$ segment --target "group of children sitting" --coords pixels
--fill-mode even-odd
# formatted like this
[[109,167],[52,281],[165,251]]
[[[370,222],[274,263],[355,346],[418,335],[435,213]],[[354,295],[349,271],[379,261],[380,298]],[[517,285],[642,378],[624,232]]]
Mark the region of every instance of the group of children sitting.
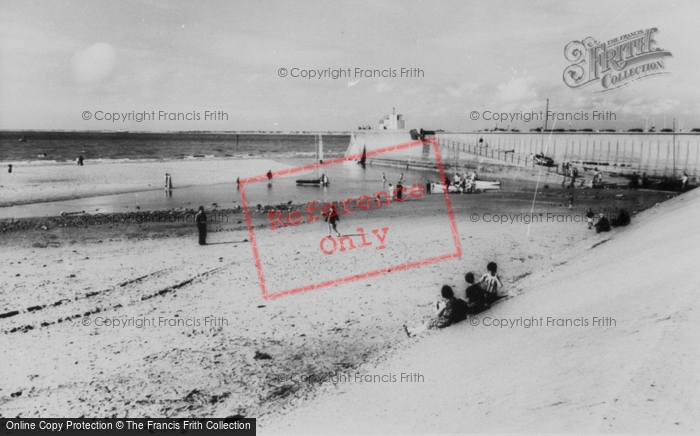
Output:
[[599,216],[598,222],[594,224],[595,213],[588,207],[586,215],[586,219],[588,224],[588,229],[596,228],[596,233],[606,232],[610,231],[612,227],[626,226],[632,222],[630,216],[625,209],[620,209],[618,216],[611,219],[613,220],[608,220],[604,213],[600,213]]
[[428,323],[417,327],[412,327],[403,326],[406,333],[410,338],[431,329],[444,328],[455,323],[465,320],[468,316],[477,314],[487,309],[496,301],[503,297],[499,293],[503,287],[502,283],[497,274],[497,263],[489,262],[487,266],[488,272],[481,277],[479,281],[475,283],[475,275],[470,272],[465,275],[467,286],[465,293],[465,299],[456,298],[451,287],[447,285],[443,286],[441,290],[442,299],[437,301],[434,307],[436,314]]

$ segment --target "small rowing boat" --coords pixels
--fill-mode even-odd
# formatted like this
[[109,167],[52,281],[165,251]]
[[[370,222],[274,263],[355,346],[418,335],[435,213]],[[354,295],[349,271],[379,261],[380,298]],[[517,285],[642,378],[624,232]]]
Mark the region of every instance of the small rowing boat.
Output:
[[[473,182],[473,191],[500,190],[500,181],[488,181],[478,180]],[[433,184],[433,193],[444,193],[445,187],[443,184]],[[453,185],[448,186],[448,192],[453,193],[461,192],[461,188]]]
[[328,186],[329,182],[326,178],[325,184],[322,178],[318,178],[320,179],[316,179],[296,180],[296,184],[299,186]]

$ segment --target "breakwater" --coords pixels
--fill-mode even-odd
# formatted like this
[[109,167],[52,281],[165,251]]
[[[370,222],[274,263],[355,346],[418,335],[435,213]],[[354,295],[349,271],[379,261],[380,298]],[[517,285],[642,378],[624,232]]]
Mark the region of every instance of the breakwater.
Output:
[[[635,172],[648,174],[652,176],[679,176],[685,172],[692,177],[700,177],[700,135],[693,133],[611,133],[578,132],[544,133],[504,132],[441,133],[435,134],[439,142],[442,161],[448,164],[472,159],[476,156],[499,160],[512,165],[531,166],[533,155],[542,153],[554,159],[556,165],[566,162],[585,167],[598,167],[601,171],[625,174]],[[409,131],[361,131],[352,134],[346,155],[362,152],[363,148],[371,150],[411,141]],[[392,153],[392,159],[414,163],[434,160],[433,151],[428,147],[413,147],[400,153]]]

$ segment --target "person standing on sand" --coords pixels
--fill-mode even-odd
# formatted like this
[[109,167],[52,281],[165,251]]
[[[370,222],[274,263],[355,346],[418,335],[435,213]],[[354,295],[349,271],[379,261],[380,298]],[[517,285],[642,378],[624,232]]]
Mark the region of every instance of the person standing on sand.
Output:
[[269,170],[266,175],[268,179],[268,185],[271,185],[271,181],[273,176],[271,170]]
[[328,224],[328,236],[331,237],[331,229],[335,231],[338,237],[341,236],[336,226],[339,221],[340,221],[337,207],[335,203],[330,203],[330,210],[327,210],[327,212],[323,213],[325,220]]
[[195,220],[197,225],[199,236],[199,245],[206,245],[207,228],[206,223],[207,217],[203,206],[199,206],[199,210],[195,216]]
[[382,176],[382,184],[385,184],[387,180],[385,176],[385,174],[383,171]]
[[681,191],[685,191],[686,190],[689,178],[686,172],[684,172],[682,177],[680,178],[681,182]]
[[393,184],[389,184],[388,194],[388,198],[393,198],[394,190],[394,189],[392,185]]
[[639,187],[638,178],[639,180],[637,173],[635,172],[633,172],[629,186],[632,189],[637,190]]
[[586,220],[588,224],[588,229],[592,229],[593,227],[593,222],[595,215],[589,207],[587,210],[586,216]]
[[395,192],[396,196],[396,198],[391,197],[393,200],[398,201],[402,201],[404,188],[400,181],[397,185]]
[[567,186],[570,188],[575,188],[575,182],[578,172],[576,168],[577,167],[572,167],[570,173],[571,180],[569,185]]
[[8,164],[8,173],[12,173],[12,164]]

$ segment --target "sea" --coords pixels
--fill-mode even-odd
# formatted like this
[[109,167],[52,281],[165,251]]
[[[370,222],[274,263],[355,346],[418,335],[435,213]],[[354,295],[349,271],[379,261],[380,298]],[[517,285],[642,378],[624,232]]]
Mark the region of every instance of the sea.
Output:
[[[74,161],[81,155],[88,161],[121,160],[161,160],[214,157],[250,157],[274,154],[299,153],[315,154],[315,142],[318,134],[280,134],[185,132],[169,133],[115,132],[0,131],[0,164],[19,163],[47,164]],[[330,155],[342,155],[347,149],[350,139],[349,134],[334,134],[322,133],[324,152]]]
[[[259,158],[275,160],[294,167],[315,163],[317,134],[272,134],[204,133],[52,132],[5,132],[0,132],[0,165],[5,166],[9,163],[38,166],[63,164],[75,161],[81,154],[85,159],[85,164],[96,161],[111,162],[222,158],[238,159]],[[418,169],[393,168],[368,165],[364,168],[353,161],[326,166],[294,177],[275,179],[271,187],[265,182],[253,183],[245,187],[248,204],[255,209],[256,205],[274,205],[291,202],[297,204],[312,201],[335,201],[387,189],[389,184],[404,178],[404,185],[438,179],[436,174]],[[56,216],[66,212],[76,213],[82,211],[116,213],[133,211],[136,206],[143,210],[190,209],[202,204],[209,208],[214,204],[223,209],[241,206],[242,200],[233,177],[230,183],[176,188],[167,196],[161,188],[139,192],[88,197],[4,207],[0,208],[0,219]],[[343,156],[350,144],[350,135],[322,133],[323,147],[325,159]],[[295,179],[315,178],[324,172],[330,180],[330,186],[325,188],[296,185]]]

